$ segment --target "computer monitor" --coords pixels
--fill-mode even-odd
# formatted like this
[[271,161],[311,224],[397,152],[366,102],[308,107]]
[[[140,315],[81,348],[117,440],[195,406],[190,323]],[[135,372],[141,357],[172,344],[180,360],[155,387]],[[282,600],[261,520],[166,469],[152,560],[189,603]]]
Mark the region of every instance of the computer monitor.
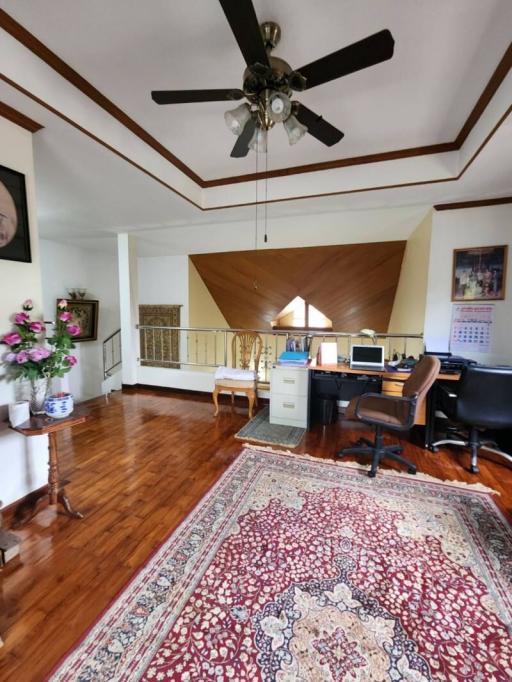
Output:
[[350,367],[356,369],[360,368],[367,369],[374,369],[376,370],[384,368],[384,346],[372,345],[352,345],[350,356]]

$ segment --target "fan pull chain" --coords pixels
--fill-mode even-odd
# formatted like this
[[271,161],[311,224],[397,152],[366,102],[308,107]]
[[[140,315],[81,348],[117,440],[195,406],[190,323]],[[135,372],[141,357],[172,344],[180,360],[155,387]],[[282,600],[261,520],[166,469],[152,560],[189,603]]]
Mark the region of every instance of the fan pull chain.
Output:
[[255,167],[255,173],[256,177],[255,184],[255,248],[256,251],[258,247],[258,153],[256,149],[255,151],[256,162]]
[[268,195],[268,139],[267,141],[267,146],[265,154],[265,193],[264,216],[264,241],[266,244],[268,240],[267,229],[267,207],[268,201],[267,203]]

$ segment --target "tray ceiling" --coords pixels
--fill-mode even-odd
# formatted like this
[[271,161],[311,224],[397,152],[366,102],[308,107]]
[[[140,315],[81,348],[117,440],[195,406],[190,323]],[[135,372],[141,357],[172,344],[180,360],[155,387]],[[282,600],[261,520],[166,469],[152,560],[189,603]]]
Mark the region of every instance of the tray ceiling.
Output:
[[[268,167],[274,169],[454,141],[509,44],[512,24],[512,4],[507,0],[428,0],[392,0],[351,2],[336,0],[314,3],[304,0],[283,0],[276,2],[253,0],[259,20],[274,20],[281,24],[283,36],[276,53],[297,67],[385,27],[391,29],[396,42],[393,60],[300,94],[298,99],[345,132],[343,141],[329,149],[309,136],[290,148],[283,130],[276,128],[270,132]],[[174,1],[154,0],[151,4],[122,0],[74,0],[45,0],[35,3],[0,0],[0,6],[205,180],[254,172],[256,157],[252,152],[246,159],[233,159],[228,156],[235,139],[224,124],[223,113],[231,104],[220,102],[159,107],[150,100],[149,90],[168,88],[240,87],[244,62],[218,2],[210,0]]]

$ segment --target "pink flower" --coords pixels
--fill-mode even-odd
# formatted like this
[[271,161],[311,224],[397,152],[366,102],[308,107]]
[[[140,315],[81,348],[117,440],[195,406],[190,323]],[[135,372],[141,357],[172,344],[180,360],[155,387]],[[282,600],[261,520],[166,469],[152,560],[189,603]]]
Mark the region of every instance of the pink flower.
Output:
[[63,308],[64,310],[67,306],[67,300],[63,299],[58,302],[57,307],[62,310]]
[[32,299],[27,299],[22,305],[23,310],[28,311],[32,310],[33,308],[33,303]]
[[15,362],[16,358],[16,353],[11,352],[7,352],[3,357],[4,362],[12,363]]
[[72,367],[76,365],[78,361],[76,357],[72,355],[69,355],[65,357],[65,361],[69,364],[70,367]]
[[16,325],[22,325],[30,319],[29,315],[25,312],[21,312],[16,314],[14,320]]
[[81,330],[80,326],[75,324],[71,324],[66,326],[66,329],[71,336],[76,336],[80,334]]
[[42,322],[38,321],[34,321],[29,324],[29,330],[35,333],[40,333],[46,330]]
[[72,313],[68,312],[63,312],[58,315],[58,319],[61,321],[66,322],[72,319]]
[[42,360],[47,358],[51,354],[50,350],[44,347],[34,347],[28,350],[29,359],[35,362],[39,362]]
[[29,359],[29,354],[27,351],[23,350],[16,354],[16,361],[18,364],[22,364],[26,363]]
[[42,360],[44,356],[42,352],[42,348],[35,347],[28,350],[28,355],[31,361],[38,362]]
[[2,343],[3,343],[7,345],[12,346],[19,344],[22,340],[20,334],[17,332],[12,332],[7,334],[3,336]]

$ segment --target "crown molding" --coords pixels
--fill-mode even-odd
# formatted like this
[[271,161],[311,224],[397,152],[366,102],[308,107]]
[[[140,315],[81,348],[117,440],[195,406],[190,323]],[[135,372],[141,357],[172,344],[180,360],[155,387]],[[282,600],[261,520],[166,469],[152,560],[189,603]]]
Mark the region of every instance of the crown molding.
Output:
[[116,105],[32,34],[3,10],[0,9],[0,27],[7,32],[79,90],[112,116],[133,133],[196,183],[202,186],[202,179],[192,170]]
[[0,9],[0,28],[2,28],[73,85],[116,119],[138,137],[202,188],[247,182],[261,179],[315,172],[356,165],[386,161],[459,150],[504,79],[512,68],[512,42],[508,47],[479,98],[454,141],[423,146],[389,151],[363,156],[277,169],[271,171],[207,180],[203,179],[97,89],[31,33],[4,11]]
[[453,210],[471,208],[490,206],[504,204],[512,204],[512,196],[506,196],[504,197],[474,200],[448,203],[434,205],[433,208],[438,211]]
[[7,119],[32,133],[35,133],[44,127],[29,117],[10,106],[0,101],[0,116]]

